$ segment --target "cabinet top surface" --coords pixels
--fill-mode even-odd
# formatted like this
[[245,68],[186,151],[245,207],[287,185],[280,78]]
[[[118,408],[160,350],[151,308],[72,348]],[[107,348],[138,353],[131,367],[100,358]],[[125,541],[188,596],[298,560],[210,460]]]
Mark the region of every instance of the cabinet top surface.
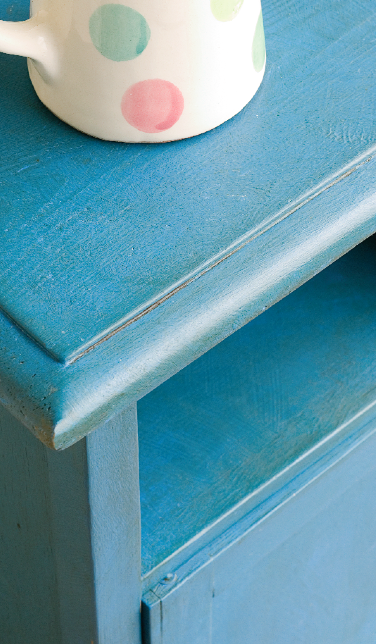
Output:
[[[215,130],[189,140],[159,145],[127,145],[94,140],[59,121],[38,101],[28,80],[25,59],[1,55],[1,202],[0,303],[4,341],[1,374],[18,364],[1,399],[17,413],[17,399],[25,401],[24,382],[32,389],[30,405],[39,406],[38,418],[24,421],[38,433],[49,432],[72,413],[79,419],[78,400],[90,399],[89,409],[102,409],[94,423],[105,418],[110,399],[134,400],[354,245],[376,228],[373,193],[376,170],[372,159],[376,143],[375,110],[376,103],[374,42],[376,10],[373,0],[320,0],[312,5],[301,0],[263,0],[267,56],[265,79],[254,99],[239,115]],[[216,312],[207,299],[214,291],[209,279],[234,293],[244,276],[237,278],[237,266],[248,264],[251,276],[268,257],[263,276],[280,261],[279,272],[288,278],[297,250],[304,245],[302,265],[310,266],[286,282],[280,293],[266,286],[248,297],[260,303],[240,319],[230,319],[238,305],[229,306],[232,295],[224,297],[220,328],[215,329]],[[201,320],[201,327],[170,351],[165,347],[183,334],[175,317],[179,309],[186,322]],[[26,19],[28,2],[18,0],[11,6],[0,0],[1,19]],[[114,388],[108,395],[95,393],[92,384],[105,365]],[[348,212],[353,209],[346,230],[337,235],[339,212]],[[327,192],[337,204],[323,216]],[[158,347],[139,348],[160,333]],[[68,444],[88,431],[87,425],[64,443]],[[72,417],[60,434],[69,433],[76,422]],[[327,255],[323,256],[324,241],[316,242],[320,235],[328,242]],[[107,382],[101,377],[97,386],[106,390]],[[278,256],[284,243],[287,253]],[[210,310],[212,322],[204,322]],[[48,407],[39,404],[48,397]]]

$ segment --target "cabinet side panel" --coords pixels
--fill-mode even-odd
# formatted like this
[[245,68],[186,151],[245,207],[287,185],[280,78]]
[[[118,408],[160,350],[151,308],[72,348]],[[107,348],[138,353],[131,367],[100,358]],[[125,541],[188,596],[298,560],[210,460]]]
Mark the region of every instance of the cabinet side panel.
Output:
[[63,452],[48,452],[52,505],[55,552],[59,590],[63,644],[139,644],[141,636],[140,597],[140,524],[136,406],[134,405],[109,421],[88,436]]
[[25,428],[4,409],[0,406],[0,639],[2,644],[55,644],[61,643],[59,627],[57,590],[52,543],[50,512],[50,497],[46,448]]
[[57,581],[62,638],[62,644],[80,644],[87,641],[91,644],[98,644],[97,628],[91,535],[91,519],[90,514],[87,451],[87,438],[85,438],[63,452],[48,450],[47,454],[51,497],[51,523],[53,534],[53,542]]

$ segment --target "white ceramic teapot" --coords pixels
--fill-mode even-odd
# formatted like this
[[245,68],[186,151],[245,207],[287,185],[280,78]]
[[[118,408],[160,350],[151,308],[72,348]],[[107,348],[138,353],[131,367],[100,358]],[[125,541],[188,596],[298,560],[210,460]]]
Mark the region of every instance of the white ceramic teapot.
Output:
[[79,130],[102,139],[131,142],[160,142],[190,137],[216,127],[240,111],[253,96],[261,83],[265,65],[265,45],[260,0],[127,0],[107,3],[102,0],[32,0],[30,20],[14,23],[0,20],[0,51],[28,57],[29,74],[37,95],[46,106],[61,119]]

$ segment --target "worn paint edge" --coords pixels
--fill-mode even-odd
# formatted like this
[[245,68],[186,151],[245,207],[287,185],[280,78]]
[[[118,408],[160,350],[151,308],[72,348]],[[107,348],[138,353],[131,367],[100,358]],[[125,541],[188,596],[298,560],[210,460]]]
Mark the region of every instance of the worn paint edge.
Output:
[[226,250],[224,255],[191,277],[190,277],[155,302],[138,313],[133,317],[111,330],[111,331],[83,350],[78,353],[74,353],[64,361],[58,360],[68,366],[74,363],[91,351],[146,315],[174,296],[178,292],[186,287],[229,258],[257,238],[310,202],[355,172],[364,165],[372,160],[373,156],[368,154],[367,158],[345,171],[325,185],[303,199],[293,207],[279,217],[272,218],[267,225],[255,231],[249,236],[248,232],[246,238],[241,241],[237,240],[235,248],[231,246]]
[[[271,515],[349,454],[376,432],[376,400],[334,431],[276,475],[269,481],[244,499],[216,521],[217,530],[210,539],[202,540],[205,533],[210,534],[212,525],[194,538],[197,543],[194,551],[181,558],[181,551],[187,549],[192,540],[143,577],[143,602],[149,607],[163,599],[182,585],[201,569],[209,564],[248,533],[253,530]],[[159,581],[169,572],[175,573],[175,582],[170,586],[163,585]],[[260,500],[250,507],[250,501],[260,496]],[[244,509],[240,517],[238,510],[243,504]],[[226,519],[232,515],[234,519],[229,523]],[[262,491],[267,492],[262,498]]]
[[376,145],[354,160],[355,165],[345,166],[333,177],[329,177],[326,182],[323,182],[304,195],[288,211],[284,208],[270,218],[259,227],[247,233],[238,239],[226,249],[211,259],[177,286],[168,291],[157,300],[144,308],[130,318],[117,324],[108,331],[104,331],[105,335],[99,334],[99,338],[81,350],[76,351],[66,358],[61,357],[32,335],[12,316],[2,307],[0,307],[2,314],[48,356],[56,362],[67,367],[73,364],[105,342],[109,340],[114,336],[150,313],[179,292],[242,249],[247,245],[290,216],[323,193],[351,175],[373,159],[376,153]]

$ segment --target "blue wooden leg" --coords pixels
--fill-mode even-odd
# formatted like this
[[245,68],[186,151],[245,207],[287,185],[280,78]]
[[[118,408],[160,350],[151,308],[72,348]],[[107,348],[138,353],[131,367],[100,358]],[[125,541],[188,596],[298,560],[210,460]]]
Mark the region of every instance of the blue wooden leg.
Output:
[[64,452],[54,452],[45,447],[3,409],[0,414],[0,563],[1,567],[0,592],[1,644],[140,644],[140,518],[136,405],[134,405]]

